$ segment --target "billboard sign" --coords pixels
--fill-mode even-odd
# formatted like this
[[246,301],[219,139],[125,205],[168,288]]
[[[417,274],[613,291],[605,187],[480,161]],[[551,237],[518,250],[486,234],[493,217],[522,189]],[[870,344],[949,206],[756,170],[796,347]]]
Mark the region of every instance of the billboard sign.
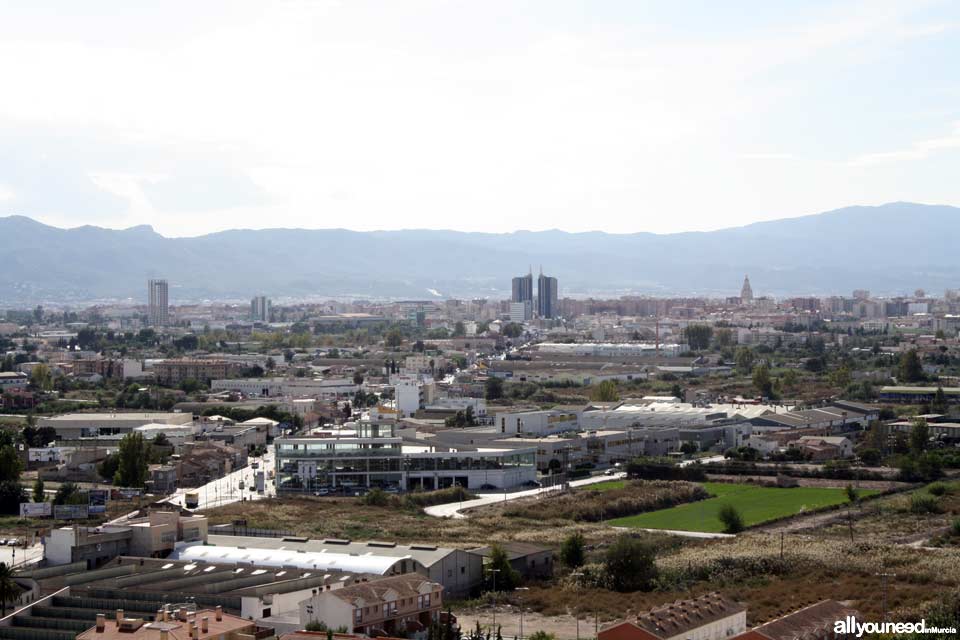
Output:
[[52,514],[52,504],[48,502],[42,502],[38,503],[32,502],[20,503],[20,518],[31,517],[50,517]]
[[109,498],[109,490],[105,489],[92,489],[88,491],[88,499],[89,513],[106,513],[106,505]]
[[66,504],[64,505],[54,505],[53,510],[54,519],[70,520],[68,519],[87,519],[89,516],[89,505],[85,504]]

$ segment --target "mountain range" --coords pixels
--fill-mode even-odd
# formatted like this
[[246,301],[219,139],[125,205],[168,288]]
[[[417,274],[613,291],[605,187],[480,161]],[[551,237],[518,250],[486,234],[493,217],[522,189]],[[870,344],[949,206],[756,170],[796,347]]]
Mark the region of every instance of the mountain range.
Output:
[[755,294],[772,296],[846,294],[859,287],[881,294],[907,293],[921,287],[933,292],[960,286],[960,262],[952,244],[960,235],[960,208],[900,202],[874,207],[850,207],[817,214],[707,232],[611,234],[600,232],[524,231],[502,234],[423,230],[357,232],[341,229],[288,229],[230,230],[190,238],[166,238],[147,225],[118,230],[87,226],[62,230],[19,215],[0,218],[0,308],[42,302],[79,302],[107,299],[145,299],[147,278],[167,278],[172,303],[210,299],[246,299],[261,293],[275,298],[364,296],[417,299],[509,295],[510,277],[539,269],[559,279],[560,295],[736,295],[745,274],[749,274]]

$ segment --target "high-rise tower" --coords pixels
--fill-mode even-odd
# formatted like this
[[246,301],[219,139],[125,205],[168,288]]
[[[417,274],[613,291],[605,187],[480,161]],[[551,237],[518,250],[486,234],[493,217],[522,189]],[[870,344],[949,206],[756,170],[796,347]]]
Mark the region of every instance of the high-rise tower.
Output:
[[148,318],[150,326],[163,326],[167,325],[169,321],[168,304],[168,284],[166,280],[162,279],[149,279],[148,284]]
[[754,298],[752,288],[748,276],[745,276],[741,291],[740,298],[742,304],[751,304]]

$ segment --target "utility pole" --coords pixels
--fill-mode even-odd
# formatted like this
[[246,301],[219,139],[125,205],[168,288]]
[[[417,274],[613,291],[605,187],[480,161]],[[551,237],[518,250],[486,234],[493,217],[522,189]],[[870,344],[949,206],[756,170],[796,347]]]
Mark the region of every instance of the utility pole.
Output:
[[493,613],[493,628],[496,632],[496,617],[497,601],[496,580],[497,574],[501,570],[497,569],[490,569],[491,573],[493,574],[492,583],[493,590],[494,594]]
[[896,573],[890,573],[883,571],[875,575],[881,576],[882,582],[882,621],[887,622],[887,577],[896,577]]
[[[580,592],[580,585],[579,583],[580,579],[584,574],[581,572],[576,572],[571,574],[576,580],[575,584],[577,593],[577,600],[579,603]],[[576,636],[577,640],[580,640],[579,623],[579,606],[578,604],[575,610],[576,624]]]
[[516,591],[520,592],[522,593],[518,593],[519,603],[519,640],[523,640],[523,616],[524,612],[523,597],[522,591],[527,591],[530,589],[527,587],[517,587]]

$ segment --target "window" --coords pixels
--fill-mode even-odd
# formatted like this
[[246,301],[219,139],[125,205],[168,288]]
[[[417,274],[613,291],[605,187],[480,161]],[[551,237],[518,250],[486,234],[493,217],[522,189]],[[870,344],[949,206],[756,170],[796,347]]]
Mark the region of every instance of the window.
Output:
[[418,607],[422,609],[422,608],[426,608],[430,607],[430,594],[424,594],[419,596],[418,601]]
[[354,613],[354,617],[355,623],[359,623],[362,619],[362,612],[360,608],[356,608]]
[[452,577],[453,574],[452,569],[450,570],[448,570],[448,578]]
[[465,568],[466,567],[462,566],[460,568],[461,575],[464,575],[465,573]]

